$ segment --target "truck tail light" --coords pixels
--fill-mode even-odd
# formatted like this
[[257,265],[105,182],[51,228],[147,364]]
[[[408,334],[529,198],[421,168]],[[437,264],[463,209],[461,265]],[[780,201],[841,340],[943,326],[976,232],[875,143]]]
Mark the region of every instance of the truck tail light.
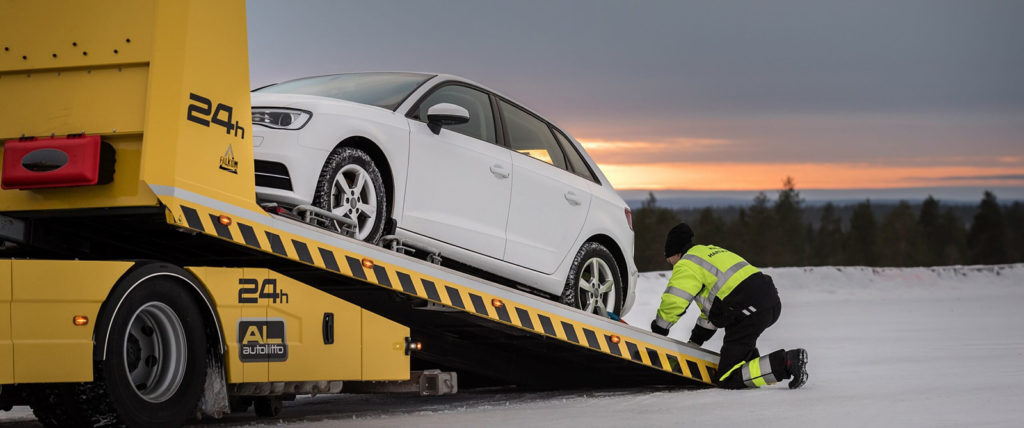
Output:
[[102,141],[98,135],[70,135],[66,137],[41,139],[27,138],[7,140],[4,145],[0,189],[35,189],[93,185],[110,183],[113,179],[116,154],[114,148],[109,144]]
[[625,215],[627,223],[631,231],[633,230],[633,224],[632,213],[630,208],[626,207],[625,210]]

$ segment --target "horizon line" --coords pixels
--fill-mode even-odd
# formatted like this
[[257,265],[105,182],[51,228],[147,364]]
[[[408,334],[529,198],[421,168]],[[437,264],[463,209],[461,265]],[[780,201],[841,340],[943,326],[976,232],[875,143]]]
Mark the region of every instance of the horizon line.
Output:
[[[986,189],[1019,190],[1024,191],[1024,186],[1018,185],[990,186],[966,185],[959,186],[912,186],[890,187],[850,187],[824,188],[820,187],[810,188],[795,188],[796,192],[809,191],[854,191],[877,190],[916,190],[939,189]],[[686,192],[757,192],[780,191],[785,189],[777,188],[766,189],[762,188],[724,189],[677,188],[637,187],[633,187],[623,188],[615,187],[615,191],[640,191],[663,192],[673,191]]]

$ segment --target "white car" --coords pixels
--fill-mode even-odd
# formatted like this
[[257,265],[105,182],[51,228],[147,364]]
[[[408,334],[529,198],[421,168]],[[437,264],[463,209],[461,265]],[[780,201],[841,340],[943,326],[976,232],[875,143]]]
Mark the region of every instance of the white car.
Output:
[[303,78],[256,89],[252,94],[257,198],[287,206],[311,204],[356,221],[355,237],[374,244],[386,235],[439,250],[448,266],[526,289],[592,313],[624,315],[632,305],[638,272],[633,261],[633,235],[630,210],[580,145],[562,130],[504,96],[457,76],[415,73],[375,72],[342,74]]

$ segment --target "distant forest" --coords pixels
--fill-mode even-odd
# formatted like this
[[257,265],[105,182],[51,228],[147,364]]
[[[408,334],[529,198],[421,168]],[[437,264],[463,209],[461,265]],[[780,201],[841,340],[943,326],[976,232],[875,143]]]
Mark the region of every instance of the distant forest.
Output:
[[756,266],[763,267],[846,265],[899,267],[968,264],[994,264],[1024,262],[1024,203],[1000,205],[995,194],[985,191],[978,205],[945,205],[930,196],[920,203],[874,204],[869,200],[855,204],[838,206],[828,203],[823,206],[806,207],[791,178],[787,178],[774,201],[762,192],[755,197],[752,205],[745,207],[709,207],[701,209],[672,209],[659,207],[653,193],[633,214],[635,234],[635,260],[640,271],[667,270],[663,249],[665,233],[675,224],[685,221],[694,229],[696,243],[717,245],[734,251]]

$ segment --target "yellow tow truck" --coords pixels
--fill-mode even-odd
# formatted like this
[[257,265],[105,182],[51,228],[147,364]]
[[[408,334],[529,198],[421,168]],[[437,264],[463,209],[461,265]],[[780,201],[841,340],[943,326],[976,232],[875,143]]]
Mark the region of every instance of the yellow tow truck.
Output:
[[347,392],[412,391],[427,395],[455,393],[459,383],[563,387],[663,384],[708,387],[718,358],[716,354],[381,247],[373,246],[260,206],[255,199],[244,1],[146,0],[49,1],[5,0],[0,1],[0,316],[0,411],[27,404],[47,426],[113,425],[179,426],[192,418],[254,409],[261,416],[278,415],[282,401],[296,395]]

